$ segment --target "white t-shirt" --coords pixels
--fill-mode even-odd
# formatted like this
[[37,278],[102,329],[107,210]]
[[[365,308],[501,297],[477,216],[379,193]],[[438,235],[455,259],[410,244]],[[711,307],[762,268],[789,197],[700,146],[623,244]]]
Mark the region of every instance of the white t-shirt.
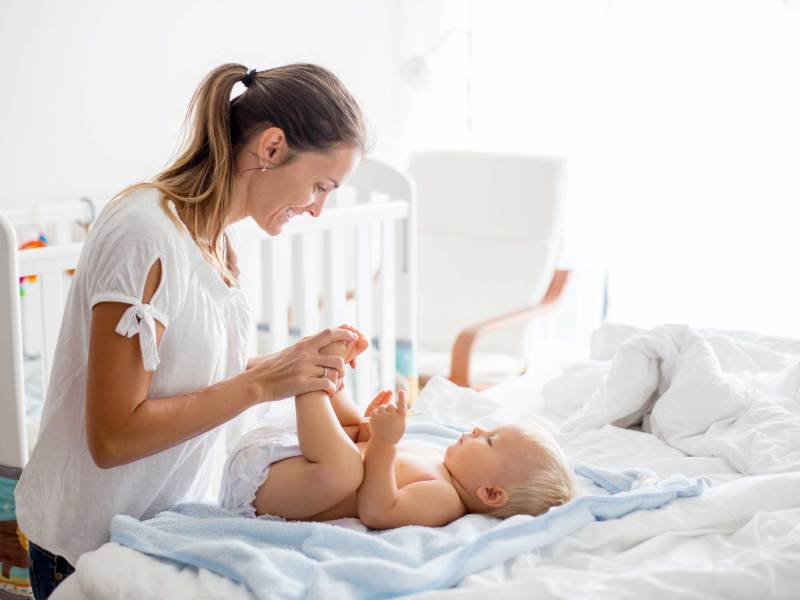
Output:
[[[244,371],[250,315],[242,290],[228,287],[215,269],[207,263],[184,226],[178,227],[161,208],[158,190],[147,188],[135,191],[102,214],[85,243],[65,307],[37,443],[15,491],[18,527],[36,544],[67,559],[74,566],[80,554],[97,548],[109,540],[110,519],[118,513],[146,519],[182,501],[216,500],[221,473],[215,470],[224,447],[223,425],[162,452],[106,471],[96,466],[88,450],[85,421],[86,378],[92,306],[102,301],[112,301],[130,304],[116,328],[117,333],[131,337],[137,334],[146,369],[154,370],[148,398],[160,398],[197,391]],[[157,258],[161,260],[161,281],[149,304],[141,302],[146,277]],[[154,319],[166,327],[160,345],[156,348]]]

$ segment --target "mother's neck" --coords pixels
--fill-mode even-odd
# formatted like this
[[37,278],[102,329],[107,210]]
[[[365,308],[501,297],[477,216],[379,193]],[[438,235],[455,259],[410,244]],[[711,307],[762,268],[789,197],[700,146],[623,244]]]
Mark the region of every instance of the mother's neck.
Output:
[[230,207],[228,214],[225,221],[225,228],[243,219],[247,216],[246,211],[246,200],[249,186],[247,180],[242,176],[235,176],[233,180]]

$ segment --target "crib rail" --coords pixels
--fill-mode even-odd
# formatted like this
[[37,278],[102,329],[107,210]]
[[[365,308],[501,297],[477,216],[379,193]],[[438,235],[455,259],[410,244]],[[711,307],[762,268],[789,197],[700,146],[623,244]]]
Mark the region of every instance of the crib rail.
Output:
[[40,304],[41,318],[41,327],[42,393],[46,394],[52,369],[53,359],[61,325],[65,300],[65,291],[69,283],[66,271],[77,267],[83,241],[63,245],[25,250],[17,252],[20,276],[37,275],[41,286],[41,300]]
[[76,201],[45,204],[19,208],[4,209],[3,213],[9,222],[16,227],[46,223],[65,223],[76,222],[83,225],[91,224],[94,220],[96,215],[96,208],[92,200],[88,198],[82,198]]
[[22,340],[18,284],[17,245],[16,235],[13,225],[4,215],[0,213],[0,384],[0,411],[3,415],[0,419],[0,465],[15,467],[23,467],[27,458],[27,435],[25,419],[25,402],[22,353]]
[[84,242],[72,242],[74,243],[25,250],[18,253],[19,275],[24,276],[42,274],[61,271],[75,268]]
[[[238,229],[242,244],[251,246],[243,267],[242,285],[251,306],[261,308],[256,310],[257,321],[268,324],[269,336],[264,346],[251,348],[252,352],[270,353],[286,347],[289,341],[288,305],[295,309],[293,326],[300,335],[310,335],[322,328],[349,321],[346,306],[344,246],[345,237],[349,232],[355,235],[355,326],[372,339],[379,339],[380,388],[395,389],[396,325],[395,297],[402,283],[397,280],[396,257],[402,257],[401,272],[409,278],[406,241],[410,210],[408,201],[388,201],[345,207],[331,207],[319,218],[299,217],[285,226],[280,237],[270,238],[252,221],[244,222]],[[369,368],[375,349],[371,346],[359,360],[368,368],[356,370],[354,399],[362,405],[374,390],[372,375]],[[375,289],[371,267],[371,237],[377,229],[381,242],[381,267],[378,287],[381,303],[377,308],[372,300]],[[248,281],[261,282],[260,289],[248,285]],[[257,277],[257,271],[268,273],[269,277]],[[250,337],[252,342],[258,336],[254,329]],[[378,315],[379,323],[373,323],[374,312]]]
[[[46,392],[63,314],[64,294],[67,283],[65,270],[76,268],[83,242],[18,251],[15,228],[5,214],[0,214],[0,316],[0,379],[3,383],[0,398],[0,464],[10,466],[23,466],[27,451],[27,428],[25,422],[25,401],[22,332],[22,322],[19,298],[19,276],[37,275],[41,286],[40,321],[41,325],[42,391]],[[15,432],[5,430],[13,423]]]
[[[348,310],[355,308],[355,325],[378,345],[370,347],[359,362],[354,385],[355,399],[363,404],[374,389],[370,355],[378,351],[380,387],[395,389],[396,337],[398,332],[415,344],[415,262],[413,190],[408,179],[386,165],[367,159],[351,179],[350,186],[355,188],[357,203],[352,206],[329,206],[320,218],[298,217],[284,227],[283,235],[271,239],[250,220],[237,224],[241,250],[242,286],[257,316],[251,334],[251,352],[271,352],[289,344],[288,307],[293,306],[293,325],[303,336],[350,320]],[[84,201],[0,212],[0,399],[0,465],[24,467],[28,454],[19,276],[38,275],[40,283],[42,339],[41,343],[43,390],[47,389],[60,326],[69,276],[64,272],[77,266],[83,242],[71,243],[19,251],[15,226],[43,223],[89,222],[95,218],[93,206]],[[255,348],[257,322],[267,323],[270,335],[264,347]],[[348,268],[355,269],[354,303],[349,302],[345,274]],[[372,249],[379,238],[380,275],[374,280]],[[345,242],[355,240],[355,265],[346,264]],[[372,201],[373,192],[382,196],[381,201]],[[400,312],[395,298],[400,298]]]
[[[317,231],[336,229],[343,227],[361,225],[378,221],[406,219],[409,213],[408,202],[396,200],[350,206],[334,207],[328,207],[321,216],[316,218],[305,215],[296,217],[283,227],[281,236],[302,234]],[[240,234],[246,238],[271,239],[256,223],[248,219],[237,225]]]

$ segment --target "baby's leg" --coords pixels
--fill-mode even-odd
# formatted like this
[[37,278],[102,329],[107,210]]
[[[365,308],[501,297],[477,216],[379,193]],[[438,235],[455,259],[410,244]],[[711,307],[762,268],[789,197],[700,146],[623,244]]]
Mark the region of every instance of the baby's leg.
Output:
[[[331,403],[338,420],[342,427],[346,429],[350,428],[351,432],[355,429],[354,433],[357,433],[362,421],[362,413],[358,406],[352,401],[344,389],[331,397]],[[357,330],[345,324],[340,327],[355,332],[359,337],[353,344],[351,353],[355,355],[361,354],[369,345],[365,337]],[[344,355],[340,354],[344,359],[348,358]],[[351,439],[354,437],[349,434]]]
[[[363,478],[363,461],[359,450],[341,426],[327,394],[323,392],[312,392],[295,397],[299,444],[304,456],[282,460],[272,465],[267,479],[257,492],[254,505],[258,514],[275,514],[291,519],[308,518],[321,512],[340,502],[359,487]],[[332,344],[321,351],[325,353],[336,353],[347,360],[353,349],[342,344]]]
[[[354,441],[358,439],[359,432],[362,428],[362,412],[349,396],[346,390],[342,389],[331,397],[331,404],[340,424],[350,439]],[[358,339],[344,349],[340,347],[336,351],[345,361],[354,360],[351,364],[355,364],[354,357],[360,355],[369,345],[368,341],[358,330],[343,323],[341,328],[350,330],[358,335]],[[334,345],[324,349],[322,353],[332,353],[335,349]]]

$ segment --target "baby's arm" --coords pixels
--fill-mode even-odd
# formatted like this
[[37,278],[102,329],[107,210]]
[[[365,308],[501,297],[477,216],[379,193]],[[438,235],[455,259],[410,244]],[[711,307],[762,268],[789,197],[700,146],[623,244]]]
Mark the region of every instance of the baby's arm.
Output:
[[[367,508],[362,512],[361,490],[359,493],[359,517],[366,526],[375,529],[387,529],[411,525],[438,527],[446,525],[464,515],[465,510],[455,489],[444,480],[432,480],[412,483],[395,492],[396,501],[389,509]],[[368,468],[365,462],[364,482],[367,481]]]
[[463,515],[465,510],[455,489],[447,482],[439,480],[415,482],[398,490],[395,475],[396,444],[402,436],[405,428],[406,405],[404,393],[400,391],[398,406],[385,405],[378,408],[370,419],[370,425],[372,436],[364,458],[364,479],[358,491],[357,502],[359,517],[366,526],[376,529],[385,529],[409,525],[442,526]]
[[342,391],[336,393],[331,401],[335,413],[342,427],[353,442],[367,442],[370,438],[369,424],[368,420],[378,407],[391,401],[392,391],[382,391],[377,394],[368,406],[365,412],[364,418],[360,417],[359,409],[355,403]]

